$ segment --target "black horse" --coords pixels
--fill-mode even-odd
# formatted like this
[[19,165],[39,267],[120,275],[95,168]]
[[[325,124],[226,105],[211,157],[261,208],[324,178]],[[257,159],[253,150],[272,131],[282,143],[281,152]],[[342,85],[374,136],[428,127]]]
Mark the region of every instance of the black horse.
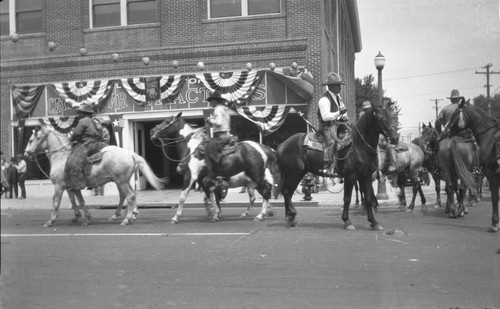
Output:
[[[448,132],[452,135],[466,128],[471,129],[479,145],[479,161],[485,172],[486,177],[489,183],[492,205],[492,219],[490,227],[488,229],[489,232],[498,232],[499,228],[499,209],[498,205],[499,199],[500,174],[496,173],[497,164],[496,159],[495,135],[500,129],[496,121],[492,118],[483,110],[477,107],[467,103],[463,98],[452,115],[448,124],[443,133],[445,136]],[[478,186],[475,178],[472,174],[466,167],[461,166],[458,170],[459,175],[473,185]],[[452,148],[452,151],[456,152],[457,148]]]
[[[342,218],[346,229],[355,229],[349,219],[349,209],[354,183],[358,181],[365,198],[367,215],[372,228],[376,230],[383,229],[374,218],[373,207],[376,203],[372,185],[372,176],[377,168],[377,146],[380,133],[392,141],[396,141],[397,133],[395,129],[392,110],[373,103],[371,108],[367,110],[352,129],[352,143],[338,152],[337,164],[339,173],[344,179],[344,202]],[[291,226],[297,226],[296,216],[297,212],[291,201],[293,193],[303,176],[308,172],[316,174],[323,168],[323,151],[308,149],[304,143],[307,133],[297,133],[286,140],[278,147],[277,152],[278,164],[281,176],[280,188],[284,198],[286,221]]]

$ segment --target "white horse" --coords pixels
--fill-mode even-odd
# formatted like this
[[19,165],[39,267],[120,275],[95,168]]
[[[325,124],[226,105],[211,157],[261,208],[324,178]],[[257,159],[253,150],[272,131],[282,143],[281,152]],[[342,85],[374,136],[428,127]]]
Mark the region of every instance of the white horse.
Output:
[[[124,200],[127,199],[127,214],[121,225],[131,224],[134,218],[134,212],[137,213],[136,194],[130,183],[132,176],[139,170],[143,173],[150,184],[157,190],[161,189],[163,180],[157,177],[144,159],[136,153],[114,146],[107,146],[101,150],[102,154],[102,159],[92,165],[90,173],[87,177],[87,187],[94,187],[103,185],[111,181],[116,183],[119,192],[120,200],[114,215],[109,220],[115,220],[121,216],[121,210]],[[49,227],[53,225],[58,216],[61,199],[66,188],[65,179],[65,165],[71,150],[71,146],[67,136],[48,127],[41,121],[41,129],[34,131],[25,150],[25,156],[41,153],[45,153],[50,161],[50,178],[55,187],[53,198],[53,208],[51,216],[44,226]],[[89,225],[91,217],[80,190],[67,190],[75,214],[74,223],[82,217],[80,211],[75,201],[76,197],[85,214],[82,225]]]
[[[152,142],[156,143],[160,142],[162,147],[170,145],[175,145],[180,158],[186,158],[187,162],[186,169],[177,171],[183,176],[183,187],[175,216],[171,219],[171,223],[177,224],[182,213],[184,204],[187,197],[195,182],[198,182],[200,186],[205,192],[205,205],[208,215],[212,216],[210,209],[209,199],[212,199],[212,205],[217,205],[211,221],[219,221],[221,212],[219,203],[220,197],[210,193],[208,189],[204,187],[202,180],[207,174],[204,153],[197,151],[198,147],[202,141],[208,137],[202,128],[193,128],[181,118],[182,112],[174,117],[168,118],[151,130],[150,134]],[[243,186],[247,188],[250,203],[245,212],[239,216],[245,218],[249,215],[251,210],[254,205],[256,197],[255,196],[256,184],[243,172],[229,178],[229,187],[234,188]],[[269,202],[263,201],[261,212],[254,219],[254,221],[261,221],[267,215],[272,216],[271,206]]]

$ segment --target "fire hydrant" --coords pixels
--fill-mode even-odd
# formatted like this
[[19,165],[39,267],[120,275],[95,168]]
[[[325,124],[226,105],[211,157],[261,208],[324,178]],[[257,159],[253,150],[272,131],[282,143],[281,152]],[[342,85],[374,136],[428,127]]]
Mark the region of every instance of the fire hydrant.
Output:
[[304,193],[304,197],[302,198],[306,201],[308,201],[312,200],[312,198],[311,194],[313,191],[313,187],[315,187],[316,183],[315,184],[315,179],[310,173],[306,174],[302,180],[302,193]]

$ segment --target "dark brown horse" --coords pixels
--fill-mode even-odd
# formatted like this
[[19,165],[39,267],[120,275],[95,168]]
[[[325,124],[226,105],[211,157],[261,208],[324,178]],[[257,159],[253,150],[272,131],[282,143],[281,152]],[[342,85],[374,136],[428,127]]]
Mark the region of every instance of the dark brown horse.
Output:
[[[495,140],[494,136],[500,129],[496,121],[492,118],[483,110],[475,106],[469,104],[462,100],[453,114],[443,134],[449,133],[453,135],[466,128],[471,129],[479,145],[479,161],[485,172],[486,177],[488,181],[491,194],[492,206],[492,218],[491,225],[488,230],[490,232],[498,232],[499,228],[499,209],[498,207],[499,195],[500,175],[496,173],[497,164],[496,161],[496,155]],[[462,167],[459,172],[461,176],[473,182],[475,179],[470,171],[466,167]]]
[[[468,212],[465,202],[465,195],[468,187],[471,191],[475,191],[477,179],[462,176],[460,172],[463,168],[468,169],[472,169],[474,161],[474,147],[471,139],[455,136],[450,138],[444,137],[435,129],[428,127],[422,134],[423,140],[427,142],[428,148],[434,165],[442,180],[446,182],[445,190],[447,197],[445,212],[450,214],[450,218],[461,217]],[[456,193],[457,204],[454,199]]]
[[[349,209],[354,183],[359,180],[360,189],[364,194],[368,219],[373,229],[378,230],[382,228],[375,219],[373,209],[376,201],[372,185],[372,176],[377,168],[377,147],[379,134],[383,134],[392,141],[397,139],[397,134],[393,124],[392,111],[376,104],[372,104],[372,108],[368,109],[352,129],[352,143],[337,154],[338,170],[344,178],[344,202],[342,218],[346,229],[356,229],[349,219]],[[277,154],[281,176],[280,189],[284,197],[286,221],[291,226],[297,226],[296,216],[297,212],[291,201],[293,193],[303,176],[308,172],[316,174],[323,168],[323,152],[306,148],[304,144],[306,133],[297,133],[286,140],[278,147]]]

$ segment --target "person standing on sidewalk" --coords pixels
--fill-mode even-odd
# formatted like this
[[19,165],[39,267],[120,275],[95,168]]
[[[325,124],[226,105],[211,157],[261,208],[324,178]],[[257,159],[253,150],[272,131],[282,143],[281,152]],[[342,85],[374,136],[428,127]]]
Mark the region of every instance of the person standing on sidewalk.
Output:
[[6,159],[2,157],[1,160],[1,191],[0,196],[4,194],[2,193],[5,193],[5,197],[8,197],[7,192],[9,188],[9,185],[7,181],[6,173],[6,169],[7,165],[5,160]]
[[17,157],[17,164],[15,165],[17,170],[17,178],[19,186],[21,190],[21,195],[18,199],[25,199],[26,197],[25,178],[27,170],[27,165],[25,160],[24,159],[22,154],[18,154]]
[[17,167],[16,169],[15,165],[17,162],[16,157],[12,157],[10,161],[7,165],[5,169],[5,175],[7,179],[6,179],[9,186],[9,190],[7,195],[5,197],[10,199],[13,198],[13,194],[15,194],[15,198],[18,198],[18,188],[17,171]]

